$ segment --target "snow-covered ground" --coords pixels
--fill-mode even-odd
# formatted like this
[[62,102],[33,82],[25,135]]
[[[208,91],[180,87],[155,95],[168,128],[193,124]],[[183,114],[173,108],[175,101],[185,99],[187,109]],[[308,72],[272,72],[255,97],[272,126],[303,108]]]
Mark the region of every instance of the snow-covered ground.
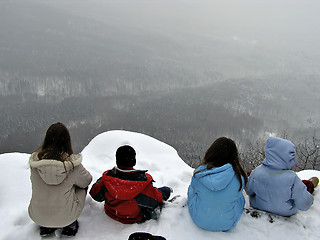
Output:
[[[166,144],[148,136],[136,133],[121,131],[109,131],[101,134],[94,138],[82,152],[83,156],[83,165],[90,171],[94,178],[92,184],[101,176],[102,172],[115,166],[115,151],[121,145],[128,144],[134,147],[137,153],[137,169],[148,169],[155,180],[155,186],[160,187],[164,185],[171,186],[174,190],[173,195],[182,195],[175,202],[166,204],[158,220],[151,220],[142,224],[124,225],[109,218],[104,212],[102,203],[95,202],[91,197],[87,196],[85,207],[79,219],[80,228],[78,233],[74,239],[99,239],[126,240],[131,233],[138,231],[144,231],[163,236],[169,240],[190,239],[217,239],[221,240],[228,239],[257,239],[261,240],[268,239],[318,239],[320,235],[320,192],[318,187],[314,194],[314,204],[309,210],[288,218],[279,217],[260,212],[260,217],[254,218],[245,209],[240,220],[235,228],[227,232],[211,232],[203,230],[194,225],[189,215],[186,205],[187,189],[192,175],[193,169],[183,162],[174,149]],[[29,177],[28,159],[31,154],[16,153],[0,154],[0,240],[7,239],[40,239],[38,226],[31,221],[28,215],[27,210],[31,195],[31,185]],[[312,176],[320,176],[320,172],[308,170],[297,173],[303,179],[307,179]],[[60,239],[61,232],[56,231],[55,235],[47,239]],[[246,208],[249,208],[246,194]]]

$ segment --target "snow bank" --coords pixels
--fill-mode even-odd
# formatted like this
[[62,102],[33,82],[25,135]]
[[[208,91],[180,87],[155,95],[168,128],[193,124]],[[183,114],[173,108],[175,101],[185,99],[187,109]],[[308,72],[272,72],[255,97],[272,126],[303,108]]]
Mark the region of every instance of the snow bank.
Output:
[[[99,239],[126,240],[132,232],[143,231],[164,236],[169,240],[190,239],[261,239],[317,239],[320,234],[320,206],[319,187],[314,194],[315,198],[314,205],[307,212],[299,212],[296,216],[285,218],[260,212],[258,218],[254,218],[245,210],[239,222],[235,228],[227,232],[209,232],[201,229],[194,225],[190,218],[186,204],[187,189],[191,179],[193,169],[184,163],[175,150],[166,144],[148,136],[136,133],[123,131],[109,131],[101,134],[94,138],[82,152],[83,156],[83,165],[92,173],[95,182],[105,170],[112,168],[115,164],[115,151],[120,145],[128,144],[134,147],[137,153],[137,169],[147,169],[156,181],[154,185],[158,187],[165,185],[170,186],[175,190],[173,194],[182,196],[172,203],[167,203],[158,220],[151,220],[142,224],[124,225],[113,220],[106,216],[103,209],[103,203],[94,202],[88,195],[85,207],[79,219],[80,227],[78,234],[74,239]],[[11,153],[0,155],[0,166],[2,170],[0,177],[0,239],[39,239],[39,229],[28,217],[27,209],[31,195],[31,184],[29,178],[28,159],[30,154]],[[312,176],[320,176],[320,172],[307,170],[299,173],[300,178],[306,179]],[[61,232],[56,231],[56,235],[46,239],[60,239]],[[246,208],[249,208],[246,194]]]

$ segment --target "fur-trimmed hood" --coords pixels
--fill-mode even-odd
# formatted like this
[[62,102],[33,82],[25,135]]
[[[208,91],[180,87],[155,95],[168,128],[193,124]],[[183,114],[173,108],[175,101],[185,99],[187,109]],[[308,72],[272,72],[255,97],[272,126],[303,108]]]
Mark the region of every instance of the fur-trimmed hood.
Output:
[[72,154],[69,158],[69,160],[62,162],[57,160],[51,159],[45,159],[39,160],[38,156],[38,152],[34,152],[30,157],[29,160],[29,164],[31,168],[37,169],[38,172],[41,177],[46,184],[51,185],[58,185],[63,182],[66,178],[69,172],[72,171],[75,167],[80,165],[82,161],[82,155],[80,154]]

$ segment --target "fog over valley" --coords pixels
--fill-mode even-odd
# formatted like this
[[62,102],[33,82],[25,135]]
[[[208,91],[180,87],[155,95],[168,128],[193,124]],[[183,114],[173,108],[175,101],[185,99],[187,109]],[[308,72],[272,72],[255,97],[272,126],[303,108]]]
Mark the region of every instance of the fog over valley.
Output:
[[66,124],[70,130],[75,151],[81,151],[93,137],[102,132],[115,129],[122,129],[147,134],[173,146],[187,163],[193,166],[197,163],[213,140],[221,136],[231,137],[237,142],[241,150],[257,142],[264,142],[270,133],[280,137],[284,136],[297,143],[311,137],[319,139],[320,119],[320,28],[319,1],[285,0],[230,0],[226,1],[210,0],[94,0],[90,1],[80,0],[0,0],[0,125],[0,152],[32,152],[41,144],[46,130],[52,123],[60,121]]

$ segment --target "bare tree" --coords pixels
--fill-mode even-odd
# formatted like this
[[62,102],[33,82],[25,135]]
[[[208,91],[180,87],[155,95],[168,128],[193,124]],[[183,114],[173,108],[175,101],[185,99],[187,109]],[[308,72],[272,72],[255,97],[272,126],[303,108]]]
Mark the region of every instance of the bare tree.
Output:
[[265,143],[264,145],[261,141],[256,141],[255,143],[251,143],[246,147],[244,149],[240,151],[240,155],[241,163],[243,167],[246,172],[249,172],[261,164],[265,157],[264,147]]
[[298,162],[297,169],[300,170],[308,169],[319,170],[320,168],[320,150],[319,152],[320,139],[314,135],[310,138],[306,138],[303,142],[298,143],[296,146],[296,153],[298,158]]

